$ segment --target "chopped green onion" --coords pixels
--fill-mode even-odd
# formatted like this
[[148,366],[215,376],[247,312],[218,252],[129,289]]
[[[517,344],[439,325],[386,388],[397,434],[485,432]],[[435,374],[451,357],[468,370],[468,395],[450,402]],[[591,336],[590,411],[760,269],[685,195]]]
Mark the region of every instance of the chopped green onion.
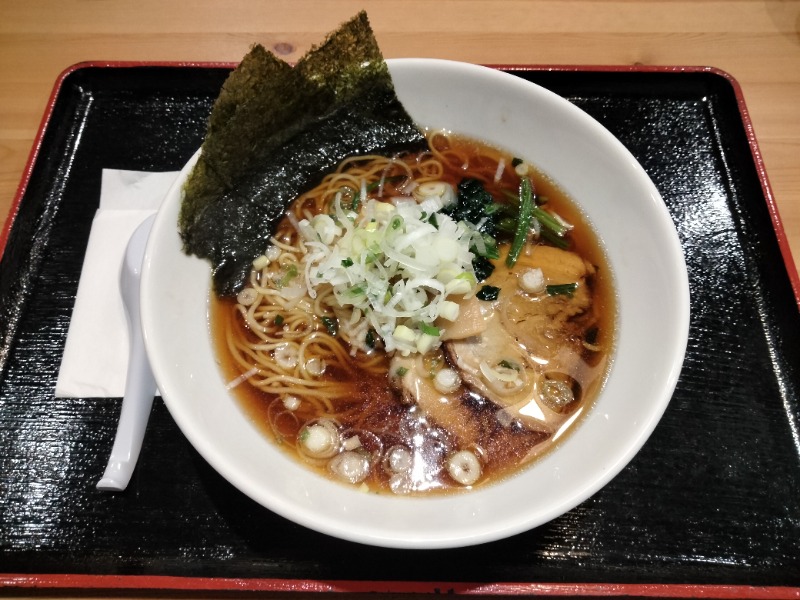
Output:
[[359,285],[351,287],[348,291],[349,294],[353,296],[362,295],[366,293],[365,287],[362,283],[362,285]]
[[404,367],[399,367],[395,372],[396,376],[401,377],[405,376],[408,372],[408,368]]
[[375,262],[382,254],[380,247],[377,243],[372,243],[369,247],[367,252],[364,258],[365,263],[368,264]]
[[578,286],[578,283],[566,283],[568,284],[547,285],[546,290],[547,294],[551,296],[562,295],[566,295],[572,298]]
[[287,270],[284,275],[278,282],[278,287],[281,288],[287,286],[298,274],[297,266],[295,264],[291,264]]
[[439,336],[440,332],[439,328],[435,327],[423,322],[420,322],[419,326],[422,333],[433,336]]
[[282,326],[284,322],[284,317],[280,314],[275,316],[274,321],[273,321],[276,326]]
[[531,217],[534,206],[532,196],[532,189],[530,179],[524,176],[521,180],[519,198],[520,202],[519,215],[513,241],[506,258],[506,263],[508,267],[513,267],[517,260],[527,239],[530,226]]
[[330,335],[335,336],[338,334],[338,319],[325,316],[321,319],[323,324],[324,324]]
[[[358,345],[367,352],[370,344],[390,352],[399,351],[405,356],[411,353],[424,354],[439,342],[443,329],[420,327],[420,321],[434,327],[433,317],[455,321],[459,315],[455,296],[472,295],[481,287],[476,280],[473,261],[475,256],[468,251],[472,245],[479,245],[482,252],[495,252],[495,239],[482,237],[473,224],[456,222],[443,211],[434,214],[441,229],[437,231],[427,223],[432,213],[415,202],[392,204],[373,197],[367,198],[362,188],[361,214],[352,226],[347,222],[329,247],[314,248],[313,267],[298,268],[310,291],[320,285],[330,285],[335,298],[341,307],[357,310],[362,333],[358,337]],[[341,220],[347,221],[351,196],[346,197],[344,209],[341,198],[337,198],[334,207]],[[487,277],[493,265],[485,259],[480,261],[480,271]],[[345,323],[339,320],[338,334],[343,335]],[[316,320],[319,331],[324,332],[321,316]]]
[[476,297],[481,300],[488,301],[492,301],[497,299],[500,292],[500,288],[493,286],[489,285],[485,285],[476,293]]

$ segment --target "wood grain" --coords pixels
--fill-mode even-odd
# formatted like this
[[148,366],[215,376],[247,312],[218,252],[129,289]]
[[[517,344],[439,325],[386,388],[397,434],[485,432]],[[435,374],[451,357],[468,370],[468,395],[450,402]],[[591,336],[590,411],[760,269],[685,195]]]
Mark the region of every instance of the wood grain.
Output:
[[[257,41],[274,50],[287,60],[295,60],[327,32],[365,7],[386,57],[421,56],[446,58],[486,64],[622,65],[701,65],[721,68],[741,85],[791,253],[800,263],[800,1],[728,0],[548,0],[239,0],[189,0],[182,2],[158,0],[1,0],[0,5],[0,226],[9,215],[53,86],[60,73],[73,64],[88,60],[235,62]],[[271,597],[310,597],[306,593]],[[47,591],[19,591],[44,596]],[[73,597],[56,592],[59,598]]]

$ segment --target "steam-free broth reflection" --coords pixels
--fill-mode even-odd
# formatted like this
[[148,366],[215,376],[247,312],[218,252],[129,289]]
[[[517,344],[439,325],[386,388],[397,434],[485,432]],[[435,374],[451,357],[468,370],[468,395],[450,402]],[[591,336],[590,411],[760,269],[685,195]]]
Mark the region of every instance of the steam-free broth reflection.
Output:
[[428,132],[429,152],[397,157],[353,157],[294,203],[254,266],[248,286],[235,299],[212,296],[210,316],[219,361],[231,391],[260,429],[296,459],[328,477],[371,491],[403,495],[448,492],[488,485],[521,470],[572,431],[603,385],[612,353],[616,315],[612,278],[599,241],[575,204],[533,167],[485,144],[440,132]]

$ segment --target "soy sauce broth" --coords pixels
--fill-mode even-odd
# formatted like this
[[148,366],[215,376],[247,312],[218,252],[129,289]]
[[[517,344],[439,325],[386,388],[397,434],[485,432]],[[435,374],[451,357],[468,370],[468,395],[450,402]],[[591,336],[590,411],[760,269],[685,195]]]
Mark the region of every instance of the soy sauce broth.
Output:
[[[369,475],[354,484],[367,492],[419,495],[456,492],[492,484],[522,470],[563,441],[579,424],[603,386],[613,350],[616,309],[612,277],[601,244],[580,209],[555,183],[530,166],[527,174],[543,207],[573,225],[569,249],[593,265],[594,272],[588,281],[595,320],[584,357],[596,374],[581,390],[580,405],[571,407],[569,418],[555,434],[539,432],[513,420],[499,418],[499,407],[467,384],[449,397],[472,432],[479,432],[480,443],[461,448],[458,434],[442,425],[415,404],[405,403],[390,379],[390,357],[378,351],[367,356],[358,351],[351,361],[351,369],[328,368],[316,379],[335,385],[344,385],[345,393],[328,400],[335,410],[322,411],[298,394],[268,394],[245,382],[234,386],[231,393],[258,429],[297,461],[329,478],[341,479],[331,472],[330,458],[315,458],[298,451],[298,439],[307,423],[333,421],[339,435],[340,451],[349,447],[369,465]],[[451,151],[453,159],[440,179],[456,186],[464,177],[480,176],[486,180],[486,188],[498,202],[513,202],[503,190],[517,190],[520,178],[512,165],[512,157],[478,142],[453,136],[432,137],[432,145],[442,144],[440,150]],[[210,324],[224,380],[232,383],[242,378],[243,367],[233,360],[226,343],[231,331],[256,343],[257,339],[238,318],[235,298],[217,298],[213,293],[210,302]],[[483,474],[475,484],[465,486],[455,482],[445,465],[448,457],[461,450],[470,450],[480,461]],[[391,461],[412,458],[414,477],[399,477]],[[448,362],[448,357],[440,352],[429,360]],[[403,192],[387,184],[386,196]],[[316,319],[316,327],[323,331],[326,326]],[[504,161],[504,168],[498,169],[498,160]]]

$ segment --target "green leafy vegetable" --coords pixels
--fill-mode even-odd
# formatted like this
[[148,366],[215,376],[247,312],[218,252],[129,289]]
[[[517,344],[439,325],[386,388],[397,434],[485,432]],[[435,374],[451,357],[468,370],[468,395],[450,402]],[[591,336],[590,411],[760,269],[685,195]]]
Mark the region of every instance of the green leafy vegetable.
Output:
[[516,218],[512,217],[504,217],[497,220],[496,225],[498,232],[505,234],[513,235],[516,229],[517,222]]
[[330,317],[325,316],[321,319],[323,324],[326,328],[330,335],[335,336],[338,334],[338,325],[339,327],[338,319]]
[[485,258],[483,257],[477,256],[472,260],[472,264],[476,279],[479,282],[486,280],[491,275],[495,268],[494,264]]
[[[554,216],[540,206],[548,201],[548,197],[537,195],[531,190],[533,204],[531,210],[531,216],[538,221],[541,227],[541,237],[553,245],[563,249],[569,248],[570,242],[567,236],[569,229]],[[498,234],[515,234],[519,221],[519,210],[510,209],[508,205],[503,205],[502,216],[496,219],[495,224]],[[507,191],[503,191],[511,201],[516,200],[519,206],[519,194],[514,195]]]
[[534,207],[531,182],[527,177],[523,177],[520,184],[519,203],[519,214],[516,229],[512,243],[506,258],[506,264],[509,268],[514,266],[527,239],[530,227],[531,217]]
[[474,245],[471,249],[472,252],[478,256],[481,256],[488,259],[495,259],[499,258],[499,249],[495,238],[485,233],[481,234],[484,246],[484,250],[480,251]]
[[370,349],[374,349],[376,344],[376,333],[371,328],[367,333],[365,337],[365,342],[366,346]]
[[500,289],[501,288],[489,285],[484,285],[476,294],[477,298],[484,301],[491,301],[495,300],[499,297]]
[[543,230],[548,230],[559,237],[563,237],[568,232],[568,228],[546,211],[537,206],[533,206],[531,210],[532,215],[539,221],[542,226]]
[[479,231],[494,237],[495,231],[494,220],[489,217],[496,212],[496,208],[494,198],[485,188],[482,182],[476,179],[466,178],[457,185],[457,199],[455,204],[440,211],[457,221],[465,221],[476,226],[480,225]]
[[541,237],[553,245],[559,248],[564,249],[568,249],[570,245],[570,240],[566,237],[562,237],[556,234],[550,230],[543,227],[541,231]]
[[566,295],[572,298],[577,288],[579,283],[566,283],[568,284],[546,285],[546,291],[549,296]]

